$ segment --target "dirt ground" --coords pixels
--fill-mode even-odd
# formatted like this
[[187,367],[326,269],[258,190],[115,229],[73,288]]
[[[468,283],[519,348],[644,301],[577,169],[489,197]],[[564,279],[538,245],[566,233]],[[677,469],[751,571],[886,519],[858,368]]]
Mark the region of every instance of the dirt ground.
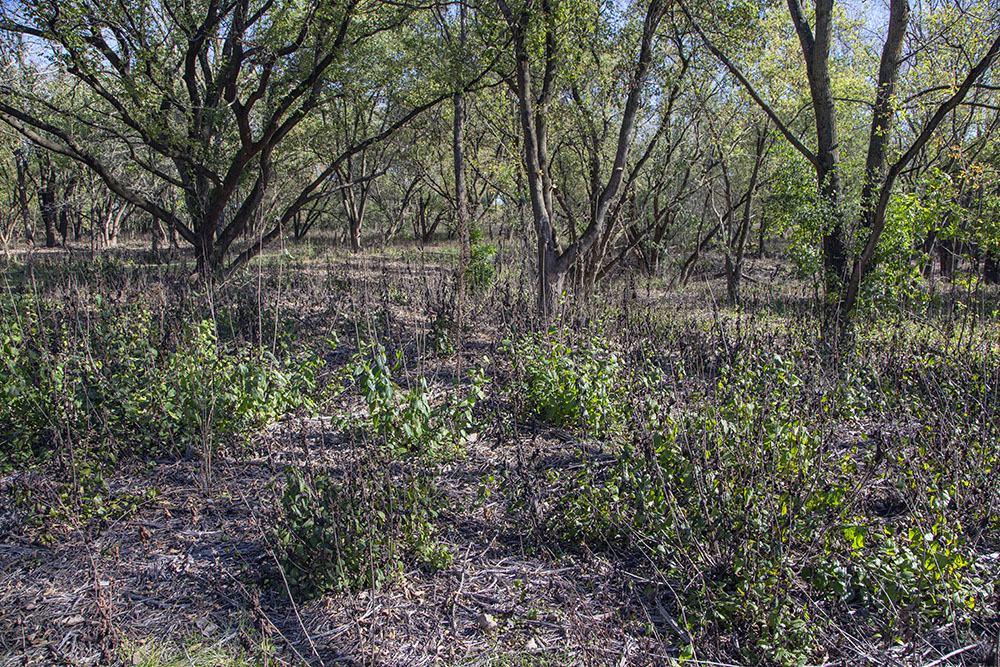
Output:
[[517,664],[654,664],[677,654],[674,625],[661,600],[669,591],[654,591],[642,572],[629,572],[592,553],[557,558],[526,544],[505,519],[501,497],[477,502],[480,481],[521,448],[539,467],[574,466],[574,444],[564,432],[541,433],[526,442],[502,445],[483,437],[461,461],[446,466],[441,483],[449,498],[443,541],[455,556],[450,567],[433,575],[416,568],[382,589],[334,595],[296,606],[279,579],[266,520],[277,503],[276,487],[287,464],[335,466],[340,446],[320,418],[276,425],[260,435],[256,448],[262,455],[247,460],[214,462],[209,494],[205,489],[203,465],[193,460],[130,466],[108,482],[109,488],[138,495],[155,488],[156,496],[122,519],[53,527],[49,546],[38,544],[38,535],[20,524],[20,510],[13,505],[13,487],[45,493],[47,477],[36,472],[5,476],[0,515],[0,665],[127,663],[131,650],[146,644],[240,644],[252,652],[270,643],[272,659],[281,664],[495,664],[501,655]]

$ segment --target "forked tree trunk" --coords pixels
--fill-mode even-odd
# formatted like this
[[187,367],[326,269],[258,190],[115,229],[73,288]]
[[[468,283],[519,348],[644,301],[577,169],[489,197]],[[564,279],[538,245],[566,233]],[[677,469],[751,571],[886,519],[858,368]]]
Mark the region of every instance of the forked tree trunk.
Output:
[[536,110],[528,42],[530,6],[514,9],[504,0],[495,0],[511,31],[514,47],[516,88],[523,141],[523,153],[537,244],[538,312],[545,319],[554,311],[556,293],[560,292],[569,271],[580,261],[585,261],[606,230],[612,203],[617,199],[624,179],[626,163],[633,136],[635,118],[652,58],[653,43],[665,10],[662,0],[652,0],[646,9],[639,52],[622,115],[615,155],[607,181],[597,197],[588,226],[577,240],[562,249],[556,243],[553,225],[553,188],[548,171],[546,107],[552,94],[556,72],[557,43],[555,33],[556,18],[551,3],[542,1],[542,9],[546,23],[544,50],[545,65],[539,102]]
[[368,163],[366,152],[361,153],[360,177],[363,182],[351,183],[354,177],[353,168],[353,160],[349,158],[345,171],[338,170],[338,175],[343,186],[340,191],[345,214],[347,242],[352,252],[356,253],[362,251],[361,232],[367,208],[371,180],[366,180],[369,176],[366,172]]

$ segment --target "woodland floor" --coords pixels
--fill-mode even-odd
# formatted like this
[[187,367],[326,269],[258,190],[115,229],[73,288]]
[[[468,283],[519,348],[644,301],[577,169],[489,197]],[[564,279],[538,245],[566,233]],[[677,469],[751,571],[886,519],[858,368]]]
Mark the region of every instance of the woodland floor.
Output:
[[[156,487],[160,495],[133,516],[96,528],[63,528],[52,547],[41,547],[6,529],[0,547],[0,636],[7,664],[97,664],[149,642],[242,643],[251,650],[267,637],[276,647],[274,655],[311,663],[405,664],[493,664],[498,655],[524,654],[525,660],[627,664],[633,655],[652,662],[671,651],[660,635],[671,633],[669,622],[658,613],[641,572],[627,572],[598,556],[550,558],[536,549],[526,553],[520,537],[506,525],[499,499],[483,505],[475,501],[481,477],[495,470],[506,454],[486,440],[459,463],[446,468],[443,484],[454,508],[470,507],[443,518],[448,529],[441,539],[456,555],[450,568],[431,576],[419,570],[406,572],[399,582],[381,590],[331,596],[296,607],[278,582],[266,526],[282,467],[310,460],[328,466],[337,459],[337,447],[317,419],[268,429],[259,443],[267,455],[243,461],[215,463],[210,494],[205,494],[200,463],[172,462],[138,466],[108,483],[137,492]],[[522,445],[542,467],[574,465],[573,444],[542,432]],[[499,626],[488,630],[479,619],[488,612]],[[45,485],[40,474],[15,483]],[[5,529],[11,524],[12,508],[3,508]]]
[[[201,461],[166,460],[126,462],[106,481],[110,490],[139,494],[155,488],[156,496],[117,521],[66,522],[49,527],[50,539],[41,544],[13,501],[13,489],[29,489],[37,495],[56,494],[45,466],[0,476],[0,665],[195,664],[561,665],[566,664],[624,665],[667,664],[679,655],[682,644],[674,593],[644,564],[584,550],[571,554],[530,543],[505,513],[502,493],[481,499],[481,480],[519,469],[543,485],[548,470],[571,470],[605,456],[601,442],[581,442],[568,432],[532,422],[520,422],[513,440],[487,427],[459,460],[443,464],[440,482],[450,502],[439,520],[441,538],[455,556],[449,568],[433,574],[415,568],[383,588],[331,595],[297,605],[281,582],[269,533],[286,466],[338,467],[348,445],[326,417],[284,419],[255,434],[239,456],[216,456],[208,476]],[[944,628],[905,645],[885,648],[848,635],[827,639],[840,653],[825,660],[826,665],[930,665],[954,649]],[[411,368],[445,388],[455,373],[456,359],[425,361],[419,353],[429,325],[425,312],[403,297],[392,307]],[[397,284],[414,284],[430,295],[446,269],[399,259],[376,258],[337,266],[355,281],[394,272]],[[460,356],[465,369],[498,350],[498,327],[483,327],[470,337]],[[304,320],[329,318],[340,306],[316,300],[298,310]],[[962,653],[968,664],[987,664],[992,647],[978,646]],[[705,283],[700,294],[686,293],[691,302],[724,292],[724,285]],[[712,647],[711,655],[739,653],[739,637],[718,638],[735,645]],[[331,364],[344,363],[350,349],[331,351]],[[777,270],[772,264],[757,271],[763,278]],[[864,627],[864,611],[848,622]],[[696,660],[687,664],[722,665],[726,663]],[[669,307],[682,310],[684,299]]]

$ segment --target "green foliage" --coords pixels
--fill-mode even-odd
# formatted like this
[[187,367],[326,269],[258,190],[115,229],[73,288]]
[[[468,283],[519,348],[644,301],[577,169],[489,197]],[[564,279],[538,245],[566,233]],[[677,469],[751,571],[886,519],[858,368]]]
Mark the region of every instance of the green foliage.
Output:
[[104,522],[115,521],[135,514],[141,506],[155,500],[159,493],[153,487],[140,492],[129,489],[112,488],[107,482],[103,471],[104,467],[100,461],[83,460],[74,467],[71,481],[36,487],[15,484],[11,491],[14,504],[23,514],[23,524],[34,533],[34,539],[41,544],[51,544],[55,541],[54,527],[80,523],[84,525],[93,520]]
[[440,543],[435,522],[445,501],[435,482],[435,465],[443,456],[456,454],[475,430],[473,410],[484,394],[485,375],[481,371],[472,374],[472,389],[464,399],[452,393],[436,406],[425,378],[419,378],[409,391],[403,391],[392,377],[403,365],[400,354],[391,368],[383,347],[369,344],[356,354],[346,370],[356,380],[369,414],[347,418],[344,425],[362,443],[376,445],[366,450],[369,455],[341,475],[290,470],[281,503],[281,517],[276,535],[281,569],[292,588],[301,595],[321,595],[325,592],[382,585],[392,580],[409,560],[434,571],[450,566],[452,552]]
[[434,524],[443,504],[442,496],[435,485],[432,472],[425,466],[408,466],[402,479],[391,477],[389,461],[368,459],[338,479],[327,473],[307,473],[297,470],[288,470],[287,484],[281,500],[281,515],[276,535],[279,564],[292,590],[306,598],[334,591],[381,586],[393,580],[402,570],[404,563],[415,562],[433,572],[450,566],[453,554],[438,539],[438,531]]
[[778,157],[769,178],[763,185],[761,197],[761,216],[775,234],[788,234],[789,240],[785,253],[800,278],[815,278],[819,273],[822,261],[818,244],[828,216],[826,212],[818,210],[815,180],[810,167],[790,146],[780,143],[774,149]]
[[211,320],[202,320],[188,326],[173,349],[162,344],[148,308],[137,305],[122,309],[96,295],[86,321],[74,320],[40,299],[26,296],[3,302],[0,332],[0,434],[6,465],[18,464],[65,444],[97,451],[109,462],[123,453],[189,451],[207,443],[228,442],[287,411],[312,408],[322,362],[314,355],[287,356],[280,359],[266,352],[238,346],[226,351],[218,342]]
[[[925,419],[922,393],[931,385],[934,395],[949,386],[946,377],[912,369],[922,382],[880,381],[862,366],[833,386],[817,389],[802,367],[787,357],[763,354],[724,368],[712,392],[687,397],[686,407],[667,410],[653,396],[647,400],[645,436],[625,443],[612,468],[588,462],[580,472],[557,475],[541,528],[568,544],[639,552],[673,578],[692,580],[679,600],[692,620],[690,630],[735,631],[756,637],[759,652],[780,664],[802,664],[812,658],[823,626],[814,606],[816,600],[868,606],[889,622],[885,632],[900,633],[899,623],[926,625],[967,621],[989,604],[995,585],[963,528],[964,522],[989,523],[972,504],[961,505],[983,481],[981,469],[995,469],[999,438],[994,426],[985,434],[974,416],[959,432],[981,434],[962,450],[921,445],[918,433],[898,441],[891,460],[863,441],[841,450],[829,448],[826,419],[871,418],[872,410],[887,410],[904,418]],[[899,499],[899,516],[886,521],[886,502],[864,499],[857,480],[863,476]],[[968,379],[990,371],[981,369],[964,376]],[[954,483],[956,469],[965,482]],[[903,607],[913,616],[899,618]]]
[[451,315],[446,309],[438,313],[433,322],[428,337],[428,346],[437,356],[445,358],[451,357],[456,351],[454,335],[457,325]]
[[[939,168],[928,169],[912,190],[893,194],[887,211],[885,228],[879,239],[874,258],[874,270],[866,274],[862,292],[862,307],[869,314],[893,308],[923,313],[932,299],[921,271],[934,259],[926,252],[924,243],[929,238],[938,243],[950,243],[949,251],[976,265],[980,258],[996,252],[1000,241],[997,212],[1000,199],[991,186],[996,181],[996,169],[973,161],[962,168],[953,165],[955,173],[948,173]],[[953,157],[959,162],[964,159],[959,150]]]
[[515,389],[523,395],[528,413],[552,425],[574,427],[597,433],[607,433],[621,427],[625,414],[620,401],[623,397],[624,366],[616,354],[607,343],[598,339],[591,340],[574,348],[549,336],[530,336],[507,346],[521,383]]
[[55,363],[45,347],[28,345],[39,329],[32,301],[26,298],[19,298],[1,304],[0,331],[0,417],[0,437],[7,465],[21,465],[30,458],[41,434],[51,433],[50,417],[57,414],[56,398],[64,380],[63,365]]
[[930,258],[919,247],[929,232],[940,220],[947,219],[950,206],[939,196],[919,196],[914,193],[893,195],[886,217],[885,229],[880,237],[875,256],[875,271],[866,275],[862,302],[871,309],[883,309],[891,307],[906,307],[922,311],[929,299],[920,269]]
[[322,363],[316,358],[307,359],[290,369],[265,350],[240,349],[231,354],[221,354],[212,321],[204,320],[190,326],[179,349],[168,356],[165,364],[158,408],[168,418],[166,436],[173,441],[189,443],[205,437],[231,437],[244,433],[267,422],[288,411],[299,408],[312,409],[313,405],[310,395],[316,387],[316,375]]
[[357,382],[368,408],[368,421],[365,425],[386,449],[394,455],[418,455],[436,457],[458,452],[475,429],[473,409],[478,399],[482,398],[486,379],[482,371],[474,373],[471,393],[464,398],[454,394],[445,397],[444,401],[435,406],[425,377],[418,378],[411,389],[404,392],[394,380],[392,374],[403,366],[401,355],[397,354],[395,365],[390,367],[384,348],[380,346],[369,346],[356,354],[349,370]]
[[480,293],[484,292],[492,286],[495,278],[495,260],[497,252],[496,246],[482,241],[482,233],[477,230],[472,230],[471,237],[471,255],[469,264],[466,268],[466,279],[471,289]]
[[790,242],[785,251],[786,256],[793,266],[797,277],[819,284],[822,275],[823,261],[820,242],[824,235],[834,225],[836,213],[826,206],[814,195],[810,199],[800,203],[789,226]]
[[375,480],[363,480],[351,474],[340,485],[324,475],[307,479],[300,471],[288,470],[287,485],[282,497],[283,523],[276,536],[280,566],[292,590],[299,594],[321,595],[330,591],[369,586],[379,586],[398,573],[401,563],[396,544],[387,527],[391,509],[384,485]]

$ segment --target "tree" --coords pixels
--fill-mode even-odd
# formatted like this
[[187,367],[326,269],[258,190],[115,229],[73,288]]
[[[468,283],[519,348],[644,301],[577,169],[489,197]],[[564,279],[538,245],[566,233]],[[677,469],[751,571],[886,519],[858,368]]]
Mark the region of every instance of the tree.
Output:
[[[505,0],[496,0],[496,5],[511,33],[515,74],[512,87],[517,97],[527,184],[537,245],[538,311],[544,316],[551,314],[554,306],[554,293],[560,290],[569,271],[590,252],[607,228],[610,213],[625,181],[628,155],[634,138],[635,124],[653,58],[654,44],[660,24],[667,12],[667,5],[660,0],[651,0],[644,8],[637,53],[626,77],[625,94],[611,166],[606,179],[602,179],[599,164],[593,178],[600,183],[589,214],[586,228],[564,247],[556,241],[554,222],[556,197],[553,183],[549,150],[549,109],[553,102],[561,45],[554,3],[550,0],[512,5]],[[533,41],[536,31],[540,32],[541,54],[541,83],[536,95],[533,72]]]
[[[0,119],[40,146],[84,164],[100,176],[115,194],[176,230],[195,250],[199,275],[206,276],[223,268],[231,247],[255,219],[273,178],[276,155],[301,122],[342,94],[339,76],[346,72],[353,52],[375,35],[397,28],[415,11],[392,3],[361,8],[356,0],[327,0],[298,4],[261,0],[207,0],[122,3],[104,0],[68,5],[58,0],[26,0],[12,8],[5,4],[0,30],[10,38],[27,38],[58,70],[89,93],[55,104],[46,90],[53,78],[41,77],[36,87],[4,83],[0,96]],[[395,113],[383,131],[344,148],[274,216],[269,229],[232,261],[230,270],[245,262],[277,235],[346,159],[385,137],[449,95],[422,84],[423,99]],[[106,157],[108,146],[123,147],[134,163],[179,194],[185,216],[175,212],[115,174]]]
[[[452,164],[454,183],[454,216],[459,239],[459,260],[456,272],[458,291],[459,319],[461,320],[466,298],[466,274],[471,258],[471,241],[466,180],[465,153],[466,102],[464,92],[458,89],[452,97],[453,116],[452,133]],[[457,70],[461,70],[463,62],[468,56],[468,7],[465,0],[458,0],[454,17],[450,19],[438,8],[437,19],[447,44],[453,67]]]
[[[849,238],[843,189],[837,102],[831,75],[831,50],[835,28],[835,0],[815,0],[812,24],[801,0],[787,0],[788,13],[798,40],[805,69],[814,121],[815,149],[808,147],[759,93],[746,74],[708,35],[685,5],[681,5],[708,47],[742,85],[776,125],[785,139],[813,165],[821,202],[830,219],[822,241],[825,274],[827,322],[836,326],[830,330],[838,337],[853,317],[862,280],[873,267],[873,256],[885,226],[886,211],[897,178],[924,147],[942,122],[961,104],[971,89],[991,67],[1000,53],[1000,35],[983,44],[979,54],[967,54],[970,65],[957,73],[955,84],[932,92],[944,93],[915,135],[893,161],[890,152],[895,115],[897,85],[904,61],[920,56],[919,52],[904,54],[905,41],[911,21],[909,0],[890,0],[886,34],[882,43],[871,111],[871,123],[859,198],[853,218],[860,251],[854,252]],[[994,9],[991,16],[970,18],[985,27],[996,25],[996,13]]]
[[0,245],[6,250],[14,237],[19,217],[23,215],[20,204],[24,200],[24,207],[27,208],[27,194],[24,190],[25,183],[24,174],[21,167],[21,157],[13,146],[10,137],[0,135],[0,206],[4,206],[0,211]]

